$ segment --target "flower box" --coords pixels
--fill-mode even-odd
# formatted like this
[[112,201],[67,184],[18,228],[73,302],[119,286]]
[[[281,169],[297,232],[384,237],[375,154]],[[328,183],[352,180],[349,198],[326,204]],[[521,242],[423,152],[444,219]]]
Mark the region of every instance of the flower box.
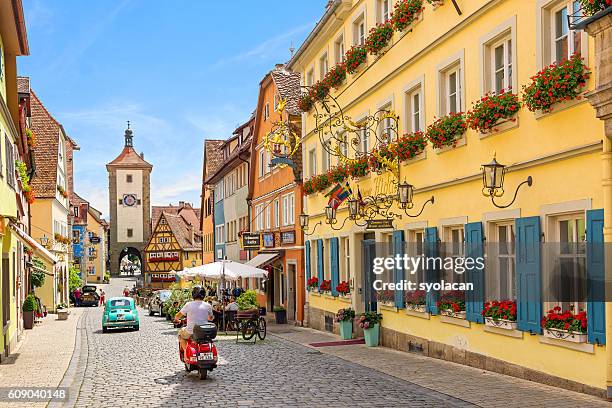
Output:
[[567,341],[575,343],[587,343],[587,333],[576,332],[563,330],[559,329],[549,328],[545,328],[543,332],[545,337],[554,339]]
[[426,305],[424,304],[411,304],[407,303],[405,309],[411,311],[421,313],[425,313],[426,311]]
[[419,16],[423,10],[423,0],[402,0],[395,4],[392,19],[391,17],[391,22],[396,31],[402,32],[406,31],[410,26]]
[[365,46],[369,53],[373,55],[381,55],[385,53],[390,47],[392,38],[394,33],[392,23],[389,21],[383,23],[379,23],[377,26],[371,29],[367,38],[366,37]]
[[468,127],[481,133],[489,133],[495,131],[497,126],[506,121],[512,121],[519,110],[521,105],[517,94],[508,91],[497,94],[487,94],[477,102],[473,103],[473,107],[466,114],[465,120]]
[[58,320],[67,320],[70,313],[68,309],[57,309]]
[[462,311],[456,312],[452,310],[448,309],[443,309],[440,311],[441,315],[442,315],[459,319],[466,319],[466,311]]
[[486,316],[485,321],[485,325],[502,329],[511,330],[516,330],[517,328],[517,322],[504,319],[498,319],[496,320],[492,318]]
[[426,132],[427,138],[433,147],[437,149],[441,149],[445,147],[456,147],[460,139],[462,139],[467,129],[467,125],[463,113],[451,113],[446,116],[438,119],[428,127]]
[[346,71],[350,74],[354,75],[364,66],[367,61],[367,50],[365,46],[354,46],[346,52],[345,61]]

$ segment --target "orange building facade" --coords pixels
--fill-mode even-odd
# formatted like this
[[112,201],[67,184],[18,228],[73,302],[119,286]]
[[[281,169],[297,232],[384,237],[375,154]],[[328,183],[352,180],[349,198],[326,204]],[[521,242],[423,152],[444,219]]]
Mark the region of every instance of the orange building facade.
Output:
[[[269,275],[262,288],[265,295],[265,306],[270,311],[276,306],[284,306],[287,310],[287,318],[301,323],[304,319],[305,280],[303,251],[304,247],[303,235],[299,226],[299,215],[302,210],[301,149],[292,156],[297,159],[292,166],[285,164],[273,165],[274,155],[265,147],[265,139],[278,121],[290,121],[299,129],[301,128],[300,115],[297,106],[300,78],[299,74],[287,71],[283,65],[278,65],[261,80],[258,102],[255,117],[254,137],[251,148],[251,159],[249,197],[251,203],[250,228],[251,234],[260,235],[260,250],[251,253],[249,264],[268,270]],[[279,104],[284,105],[284,109],[277,109]]]

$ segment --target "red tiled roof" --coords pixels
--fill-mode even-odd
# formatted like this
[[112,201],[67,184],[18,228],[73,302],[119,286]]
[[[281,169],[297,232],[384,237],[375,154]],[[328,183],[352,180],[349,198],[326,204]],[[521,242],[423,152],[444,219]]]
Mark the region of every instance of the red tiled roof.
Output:
[[225,141],[221,140],[205,140],[204,157],[204,161],[206,166],[205,171],[205,175],[204,179],[218,170],[221,166],[223,162],[223,152],[221,149]]
[[107,164],[107,167],[112,166],[123,166],[141,168],[152,168],[153,166],[142,158],[135,150],[132,146],[124,146],[122,152],[114,160]]
[[162,213],[179,216],[182,217],[186,224],[194,226],[196,232],[200,232],[200,216],[201,212],[199,208],[195,208],[189,203],[182,202],[177,206],[170,205],[166,206],[152,206],[152,215],[151,219],[153,228],[155,227]]
[[[201,232],[194,230],[194,226],[188,224],[182,216],[168,213],[164,211],[162,213],[168,224],[173,234],[182,250],[201,250],[202,246],[201,242],[195,243],[195,236],[201,236]],[[193,231],[193,240],[192,237],[192,229]]]
[[35,134],[37,141],[37,147],[33,150],[36,164],[36,174],[31,183],[36,198],[52,198],[56,196],[57,184],[58,148],[61,126],[51,115],[44,106],[34,91],[31,91],[31,130]]
[[270,72],[272,78],[275,84],[281,98],[287,101],[285,109],[289,114],[294,115],[300,114],[300,111],[298,107],[298,103],[301,92],[300,91],[300,74],[298,73],[287,70],[284,66],[280,67],[277,67]]
[[30,91],[30,77],[18,76],[17,79],[17,85],[18,93],[29,93]]

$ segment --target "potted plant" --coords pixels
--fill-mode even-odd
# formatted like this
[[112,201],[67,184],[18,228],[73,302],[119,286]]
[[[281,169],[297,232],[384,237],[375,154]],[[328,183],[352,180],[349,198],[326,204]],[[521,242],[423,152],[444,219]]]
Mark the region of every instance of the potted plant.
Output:
[[374,347],[378,346],[379,342],[380,326],[380,322],[382,319],[382,314],[374,312],[366,312],[361,314],[357,320],[360,328],[362,328],[364,332],[364,336],[367,347]]
[[609,0],[579,0],[580,5],[580,9],[585,15],[589,16],[594,14],[609,7],[612,7],[612,2]]
[[309,291],[314,291],[318,290],[319,285],[318,278],[316,277],[312,277],[308,279],[307,283],[307,287]]
[[257,300],[257,293],[253,290],[247,290],[239,296],[236,300],[238,307],[237,318],[247,318],[257,316],[259,315],[259,304]]
[[395,292],[392,290],[378,290],[380,291],[376,291],[376,297],[377,301],[385,305],[390,306],[394,305],[395,301]]
[[406,308],[408,310],[416,312],[420,312],[422,313],[426,311],[426,292],[423,290],[416,290],[414,291],[406,291],[404,296]]
[[504,92],[497,94],[488,94],[474,104],[472,108],[466,115],[466,122],[468,127],[481,133],[486,133],[494,131],[496,125],[508,121],[517,121],[514,117],[520,109],[520,104],[518,95],[511,92]]
[[22,304],[23,317],[24,329],[32,329],[34,324],[34,313],[38,311],[38,305],[35,297],[33,294],[29,294],[25,299],[23,305]]
[[67,320],[68,318],[69,312],[68,307],[65,303],[61,303],[57,305],[56,309],[58,317],[58,320]]
[[423,0],[401,0],[395,4],[391,21],[396,31],[404,31],[411,23],[415,21],[423,10]]
[[303,94],[298,100],[297,105],[298,103],[298,108],[303,112],[307,112],[311,110],[314,105],[314,102],[310,94]]
[[437,303],[437,307],[441,314],[451,317],[462,319],[466,318],[465,300],[465,296],[464,292],[456,290],[447,292],[442,295]]
[[355,312],[351,307],[343,309],[339,309],[339,310],[335,317],[335,321],[339,324],[340,336],[342,340],[348,340],[352,338],[352,323],[355,317]]
[[523,85],[523,101],[526,107],[532,112],[541,111],[546,113],[552,111],[553,105],[557,103],[574,99],[578,99],[590,76],[591,72],[585,64],[579,54],[575,53],[569,59],[565,59],[558,63],[556,62],[543,69],[535,75],[531,77],[532,82],[528,85]]
[[427,139],[429,140],[433,147],[439,149],[445,147],[455,147],[458,141],[466,131],[467,125],[465,121],[463,113],[455,113],[453,112],[443,117],[438,119],[427,128]]
[[281,306],[273,306],[273,311],[275,315],[276,323],[279,324],[286,324],[287,322],[287,316],[285,307]]
[[506,300],[504,301],[498,301],[486,302],[481,313],[485,319],[485,325],[510,330],[515,330],[517,327],[517,308],[516,301]]
[[564,340],[576,343],[583,343],[587,341],[587,318],[585,310],[575,314],[570,310],[562,311],[561,307],[556,306],[545,314],[547,315],[542,318],[541,323],[545,337]]
[[331,291],[331,280],[323,280],[319,288],[321,292],[326,293],[330,293]]
[[336,290],[341,296],[348,296],[350,293],[350,286],[348,282],[346,281],[342,281],[337,285]]

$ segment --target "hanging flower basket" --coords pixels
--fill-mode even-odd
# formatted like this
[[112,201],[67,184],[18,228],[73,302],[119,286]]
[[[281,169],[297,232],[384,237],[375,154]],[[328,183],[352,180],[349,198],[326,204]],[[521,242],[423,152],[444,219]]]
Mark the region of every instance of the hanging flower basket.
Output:
[[464,135],[467,127],[463,113],[451,113],[446,116],[438,119],[427,128],[427,138],[434,148],[455,147],[460,138]]
[[344,63],[340,63],[330,69],[326,75],[324,80],[328,86],[332,88],[337,89],[343,84],[346,79],[347,74],[346,67]]
[[590,76],[591,72],[585,64],[579,54],[575,53],[569,59],[565,59],[559,63],[554,63],[546,67],[535,75],[531,77],[532,82],[528,85],[523,85],[523,101],[529,110],[533,112],[538,111],[549,112],[553,110],[553,105],[560,102],[581,98],[581,94]]
[[395,142],[389,145],[389,149],[393,155],[401,161],[406,161],[412,159],[423,152],[425,150],[427,143],[423,132],[415,132],[417,133],[406,134],[402,136]]
[[314,105],[314,101],[309,94],[303,94],[299,99],[297,105],[298,103],[298,108],[303,112],[307,112],[311,110],[312,109]]
[[561,307],[557,306],[547,312],[546,316],[542,317],[541,324],[545,337],[564,340],[576,343],[583,343],[587,341],[587,318],[585,310],[575,314],[571,310],[562,311]]
[[365,41],[365,46],[369,53],[373,55],[377,55],[383,51],[389,44],[393,36],[394,31],[392,23],[389,21],[385,21],[387,22],[377,24],[377,26],[371,29]]
[[346,52],[345,57],[345,61],[346,71],[350,74],[354,74],[358,70],[361,65],[367,61],[367,49],[363,46],[353,46]]
[[398,31],[404,31],[411,23],[417,19],[419,15],[423,10],[423,0],[401,0],[395,4],[391,20],[393,27]]
[[468,127],[481,133],[487,133],[495,130],[495,126],[507,120],[516,121],[514,117],[520,109],[520,104],[518,95],[511,92],[503,92],[499,94],[488,94],[478,101],[474,103],[472,109],[466,113],[466,122]]

